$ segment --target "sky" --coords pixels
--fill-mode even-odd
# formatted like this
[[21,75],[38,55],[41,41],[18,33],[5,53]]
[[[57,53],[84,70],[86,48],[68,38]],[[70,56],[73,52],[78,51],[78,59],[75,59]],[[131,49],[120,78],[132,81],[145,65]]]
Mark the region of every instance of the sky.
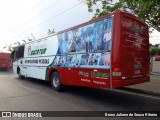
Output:
[[[0,22],[0,49],[7,45],[8,46],[12,44],[13,45],[18,42],[23,43],[22,39],[23,40],[28,41],[28,38],[33,39],[33,36],[30,34],[33,34],[36,39],[46,36],[48,32],[48,29],[53,29],[57,32],[68,28],[82,23],[90,20],[94,14],[95,13],[92,13],[88,12],[87,5],[83,3],[82,2],[81,4],[79,0],[0,0],[0,13],[1,17]],[[160,33],[156,31],[154,31],[150,36],[150,43],[154,44],[159,43],[160,45],[160,40],[157,39],[160,37]]]
[[156,44],[160,44],[160,32],[159,32],[155,30],[150,34],[150,43],[154,45]]
[[2,48],[7,45],[8,47],[11,43],[13,45],[18,42],[23,43],[22,39],[28,41],[27,36],[31,39],[33,38],[31,34],[33,34],[36,39],[46,36],[48,32],[48,29],[53,29],[57,32],[82,23],[88,21],[92,18],[94,13],[89,13],[87,7],[87,5],[77,0],[0,0],[0,13],[1,17],[0,22],[0,47]]

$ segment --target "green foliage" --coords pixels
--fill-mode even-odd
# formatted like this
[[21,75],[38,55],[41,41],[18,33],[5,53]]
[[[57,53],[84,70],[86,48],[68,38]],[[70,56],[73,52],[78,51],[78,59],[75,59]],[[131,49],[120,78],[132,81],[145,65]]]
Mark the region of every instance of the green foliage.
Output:
[[151,56],[153,56],[157,54],[160,54],[160,48],[151,48],[150,52]]
[[159,44],[155,44],[154,47],[158,48],[159,46]]
[[[160,32],[160,0],[120,0],[116,3],[112,3],[114,2],[111,0],[86,0],[88,6],[88,10],[89,12],[93,12],[94,8],[96,10],[95,13],[94,17],[93,18],[99,17],[105,15],[109,13],[117,10],[128,11],[132,13],[145,21],[149,26],[154,28],[158,31]],[[95,8],[96,6],[96,9]]]

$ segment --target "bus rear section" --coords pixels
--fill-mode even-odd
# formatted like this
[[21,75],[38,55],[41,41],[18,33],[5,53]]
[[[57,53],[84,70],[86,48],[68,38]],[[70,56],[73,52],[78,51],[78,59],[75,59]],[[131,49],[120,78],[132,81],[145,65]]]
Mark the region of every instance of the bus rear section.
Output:
[[113,73],[112,82],[112,87],[115,88],[119,87],[124,86],[141,83],[150,81],[149,72],[149,41],[148,28],[146,24],[137,18],[129,14],[125,13],[121,13],[120,18],[119,18],[121,22],[119,24],[119,29],[117,28],[120,32],[119,33],[117,32],[118,39],[114,39],[113,44],[113,53],[112,75]]
[[11,69],[12,67],[12,62],[10,57],[10,53],[0,53],[0,69],[3,70]]

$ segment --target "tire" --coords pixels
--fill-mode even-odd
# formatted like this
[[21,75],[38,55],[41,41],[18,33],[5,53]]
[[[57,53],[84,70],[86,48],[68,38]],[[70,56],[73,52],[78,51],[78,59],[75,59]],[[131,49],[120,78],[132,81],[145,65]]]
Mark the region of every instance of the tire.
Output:
[[20,79],[24,79],[25,78],[22,74],[21,76],[21,71],[19,69],[18,74],[18,78]]
[[50,79],[52,88],[57,91],[62,91],[62,84],[60,76],[58,72],[54,72],[54,74],[53,72]]

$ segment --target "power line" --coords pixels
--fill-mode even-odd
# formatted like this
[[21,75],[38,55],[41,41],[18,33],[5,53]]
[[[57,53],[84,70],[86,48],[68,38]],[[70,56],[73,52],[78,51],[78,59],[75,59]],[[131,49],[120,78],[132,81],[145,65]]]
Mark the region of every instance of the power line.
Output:
[[81,2],[78,3],[74,5],[69,8],[66,9],[60,13],[56,15],[45,21],[38,25],[33,27],[30,29],[28,29],[28,30],[21,33],[10,38],[14,38],[20,35],[21,34],[27,33],[27,32],[39,27],[40,26],[55,18],[63,14],[68,11],[81,4]]
[[[26,12],[28,13],[39,6],[44,0],[42,0],[39,2],[30,9]],[[8,29],[8,28],[10,25],[6,26],[4,29],[0,29],[0,31],[7,29]],[[9,31],[9,33],[10,33],[10,32]]]
[[[48,7],[46,8],[42,11],[36,15],[34,16],[33,17],[22,24],[15,28],[14,27],[15,30],[28,23],[34,19],[38,16],[40,15],[49,9],[54,6],[59,2],[62,0],[58,0],[52,4]],[[7,32],[9,33],[14,32],[14,30],[10,31],[12,32]]]
[[42,0],[39,2],[30,9],[27,11],[29,12],[38,7],[44,0]]

